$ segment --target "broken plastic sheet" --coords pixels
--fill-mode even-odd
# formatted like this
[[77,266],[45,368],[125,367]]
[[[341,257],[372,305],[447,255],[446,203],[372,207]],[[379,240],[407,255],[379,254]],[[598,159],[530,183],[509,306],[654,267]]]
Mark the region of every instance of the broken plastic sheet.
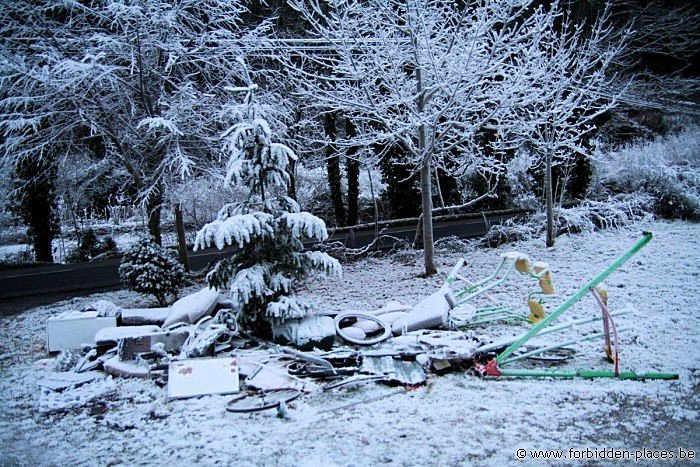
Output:
[[238,364],[236,359],[231,357],[223,358],[203,358],[179,360],[170,362],[168,375],[168,399],[180,399],[204,395],[223,394],[231,394],[239,391],[239,383]]

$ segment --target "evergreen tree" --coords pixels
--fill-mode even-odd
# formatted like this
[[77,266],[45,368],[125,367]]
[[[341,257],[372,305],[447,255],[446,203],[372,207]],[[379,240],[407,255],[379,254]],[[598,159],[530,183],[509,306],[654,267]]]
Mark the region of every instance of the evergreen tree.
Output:
[[153,295],[161,306],[167,306],[166,296],[176,294],[184,279],[184,268],[169,250],[157,244],[153,237],[144,237],[124,252],[119,269],[120,279],[124,286],[135,291]]
[[36,261],[45,262],[53,262],[52,241],[59,231],[58,220],[56,211],[55,188],[56,169],[53,163],[46,158],[24,158],[19,160],[15,168],[15,184],[12,199],[11,209],[15,217],[25,225],[34,250]]
[[262,337],[269,337],[271,321],[304,317],[310,308],[309,304],[293,295],[295,284],[313,270],[323,271],[327,274],[341,276],[340,264],[325,253],[304,250],[303,239],[325,240],[328,235],[323,221],[307,212],[300,212],[297,202],[285,195],[290,181],[289,168],[290,160],[296,160],[296,156],[290,148],[282,144],[273,142],[270,128],[254,105],[253,96],[257,85],[235,89],[246,91],[246,116],[224,133],[225,151],[229,156],[225,185],[243,184],[249,186],[249,196],[245,202],[228,204],[221,209],[216,220],[206,225],[199,231],[195,240],[195,250],[213,245],[220,249],[234,244],[237,248],[232,256],[219,262],[207,277],[210,286],[220,289],[229,288],[232,299],[240,305],[239,319],[243,325]]

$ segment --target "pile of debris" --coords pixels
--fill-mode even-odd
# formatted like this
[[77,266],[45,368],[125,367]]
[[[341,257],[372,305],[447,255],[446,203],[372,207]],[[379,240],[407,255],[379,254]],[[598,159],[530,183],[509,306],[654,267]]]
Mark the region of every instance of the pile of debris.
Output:
[[[78,348],[80,356],[69,372],[59,373],[41,382],[42,387],[54,390],[64,390],[93,380],[99,370],[116,377],[148,378],[167,388],[170,399],[210,394],[288,390],[311,392],[369,381],[381,381],[388,384],[412,386],[425,384],[428,371],[444,372],[449,367],[471,368],[479,341],[472,332],[416,330],[418,321],[433,327],[446,325],[449,305],[443,297],[438,318],[427,318],[429,306],[410,307],[393,301],[380,309],[364,313],[347,312],[334,315],[320,315],[277,323],[273,328],[274,342],[265,342],[254,339],[239,330],[233,305],[214,290],[207,288],[175,302],[170,308],[138,309],[123,309],[108,301],[94,302],[81,311],[69,311],[47,319],[47,351],[73,355]],[[440,302],[432,296],[420,303]]]
[[[80,311],[70,311],[47,320],[47,346],[49,352],[80,350],[80,356],[68,372],[57,373],[39,383],[48,390],[60,391],[86,383],[98,377],[100,371],[116,377],[148,378],[167,389],[169,400],[211,394],[237,394],[226,407],[232,412],[246,412],[276,407],[283,412],[286,403],[303,394],[373,381],[407,387],[426,384],[429,375],[458,370],[471,370],[483,376],[607,377],[672,379],[678,375],[659,373],[639,375],[618,370],[617,330],[613,318],[627,311],[608,312],[607,295],[599,285],[605,278],[652,238],[650,234],[610,267],[548,315],[544,311],[543,300],[557,297],[547,263],[531,263],[527,255],[512,253],[503,254],[494,274],[474,284],[460,275],[466,261],[459,261],[439,290],[411,307],[394,301],[377,310],[317,315],[273,323],[273,342],[262,342],[246,335],[237,326],[236,305],[208,287],[179,300],[168,308],[142,309],[123,309],[110,302],[99,301]],[[571,342],[534,348],[524,345],[531,337],[597,321],[603,321],[604,332],[594,336],[605,338],[606,353],[615,366],[615,372],[544,372],[503,369],[503,365],[526,358],[546,356],[547,361],[560,362],[572,357]],[[538,280],[541,291],[528,293],[529,316],[514,312],[491,297],[488,293],[504,281],[513,270]],[[533,323],[533,328],[521,336],[494,343],[476,335],[472,328],[510,319]],[[602,311],[602,316],[546,326],[587,293],[592,292]],[[492,301],[488,307],[475,308],[477,296]]]

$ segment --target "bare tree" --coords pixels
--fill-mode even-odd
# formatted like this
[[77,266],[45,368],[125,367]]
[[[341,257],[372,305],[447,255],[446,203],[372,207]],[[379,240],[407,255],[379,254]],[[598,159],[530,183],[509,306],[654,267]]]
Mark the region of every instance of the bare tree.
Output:
[[521,58],[537,37],[536,31],[546,23],[542,17],[551,14],[540,8],[531,9],[530,2],[502,0],[470,2],[466,4],[428,0],[356,0],[323,3],[317,0],[292,0],[292,4],[310,25],[317,39],[311,51],[308,40],[286,61],[297,80],[297,87],[322,111],[334,110],[355,123],[356,135],[347,145],[369,147],[374,144],[401,145],[407,153],[407,164],[420,175],[423,219],[424,264],[426,276],[435,273],[432,214],[433,208],[431,179],[434,164],[444,158],[453,158],[452,173],[460,174],[477,164],[482,172],[493,173],[499,171],[499,162],[493,156],[497,148],[487,146],[487,155],[478,141],[483,132],[493,132],[495,141],[506,132],[500,131],[515,114],[509,110],[529,99],[525,88],[528,78]]
[[[546,246],[554,246],[554,206],[553,167],[558,165],[564,168],[564,172],[571,168],[576,154],[588,157],[584,143],[585,136],[595,129],[594,120],[617,104],[616,96],[610,92],[611,84],[617,77],[611,73],[612,66],[624,51],[625,41],[621,36],[612,41],[609,10],[605,10],[591,26],[584,22],[576,23],[566,14],[550,17],[551,25],[543,28],[539,48],[530,50],[527,66],[532,68],[531,92],[534,99],[519,111],[525,124],[511,127],[509,131],[520,132],[522,140],[539,158],[544,167],[545,203],[547,219]],[[560,187],[562,198],[565,187],[565,180]]]

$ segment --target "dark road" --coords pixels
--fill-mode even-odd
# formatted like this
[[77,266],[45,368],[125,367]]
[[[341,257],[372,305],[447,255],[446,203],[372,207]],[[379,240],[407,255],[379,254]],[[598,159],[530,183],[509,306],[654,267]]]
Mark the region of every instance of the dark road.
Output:
[[[0,272],[0,307],[25,299],[30,299],[42,296],[112,289],[119,287],[119,277],[118,273],[119,259],[112,259],[99,262],[61,265],[51,265],[13,269]],[[477,237],[486,233],[487,228],[483,217],[476,217],[438,222],[434,223],[434,235],[436,239],[448,236],[457,236],[463,238]],[[339,241],[352,248],[359,248],[370,244],[374,238],[374,229],[359,230],[350,232],[346,229],[341,233],[335,233],[329,241]],[[215,260],[226,255],[231,249],[217,250],[212,248],[204,251],[189,252],[190,268],[194,271],[200,271]],[[413,242],[416,230],[416,224],[390,227],[383,230],[382,234]],[[489,224],[498,223],[515,214],[502,214],[488,217]],[[382,247],[391,247],[391,244],[383,243]]]

